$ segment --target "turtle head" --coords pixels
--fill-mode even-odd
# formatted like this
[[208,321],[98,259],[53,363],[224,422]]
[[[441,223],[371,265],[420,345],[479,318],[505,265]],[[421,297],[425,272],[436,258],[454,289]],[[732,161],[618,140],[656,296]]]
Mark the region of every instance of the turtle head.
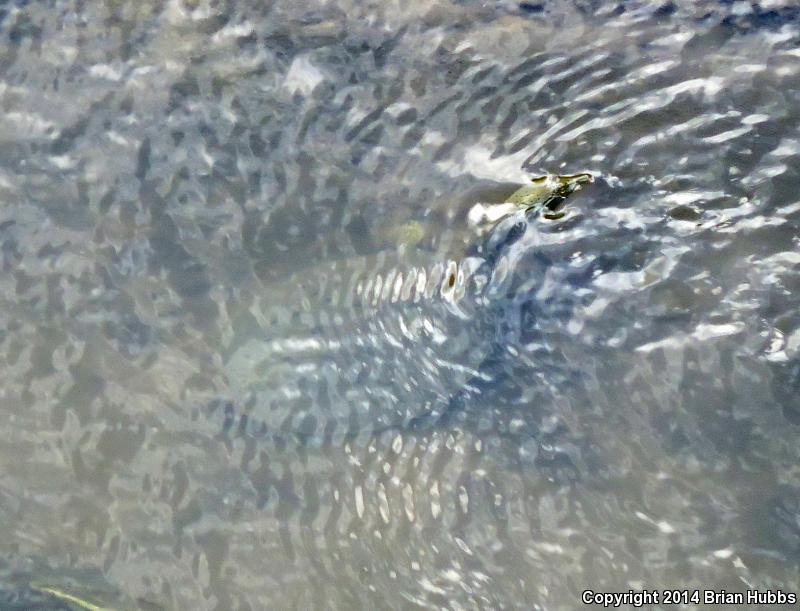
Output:
[[593,175],[588,173],[579,173],[571,175],[553,175],[549,174],[531,179],[532,184],[543,186],[550,189],[555,193],[562,196],[568,195],[585,184],[592,183],[594,179]]
[[587,172],[571,175],[557,175],[549,174],[533,178],[532,184],[520,188],[511,195],[507,201],[528,210],[545,208],[551,212],[556,212],[561,206],[565,198],[585,184],[593,182],[593,176]]
[[561,209],[566,198],[585,184],[593,182],[593,176],[587,172],[571,175],[560,175],[548,174],[533,178],[530,185],[519,187],[509,195],[505,195],[500,203],[484,204],[477,204],[468,211],[468,224],[479,234],[483,234],[504,219],[521,211],[542,211],[546,218],[555,219],[563,216]]

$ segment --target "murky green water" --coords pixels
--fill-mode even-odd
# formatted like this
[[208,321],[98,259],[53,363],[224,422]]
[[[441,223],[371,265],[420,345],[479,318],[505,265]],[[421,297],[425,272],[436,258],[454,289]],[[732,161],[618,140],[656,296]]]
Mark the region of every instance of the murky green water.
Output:
[[[800,10],[784,2],[267,2],[7,2],[0,10],[0,410],[0,608],[76,608],[45,586],[115,609],[572,609],[584,591],[679,588],[800,590],[800,202],[797,191],[800,132]],[[459,250],[450,286],[447,206],[547,172],[567,174],[590,171],[596,181],[570,197],[560,219],[518,214],[495,233]],[[413,300],[421,268],[429,281],[438,262],[443,290],[467,293],[475,277],[495,292],[486,301]]]

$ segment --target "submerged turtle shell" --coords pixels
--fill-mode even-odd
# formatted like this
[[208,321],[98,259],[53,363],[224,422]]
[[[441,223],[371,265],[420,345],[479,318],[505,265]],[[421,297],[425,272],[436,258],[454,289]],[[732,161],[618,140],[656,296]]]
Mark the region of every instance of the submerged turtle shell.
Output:
[[491,280],[485,260],[476,257],[415,265],[392,254],[343,260],[292,275],[286,285],[271,288],[251,310],[251,330],[226,361],[226,373],[242,404],[255,406],[258,419],[272,429],[316,439],[407,424],[422,416],[438,416],[446,410],[449,398],[478,373],[492,340],[491,326],[481,305],[484,288]]

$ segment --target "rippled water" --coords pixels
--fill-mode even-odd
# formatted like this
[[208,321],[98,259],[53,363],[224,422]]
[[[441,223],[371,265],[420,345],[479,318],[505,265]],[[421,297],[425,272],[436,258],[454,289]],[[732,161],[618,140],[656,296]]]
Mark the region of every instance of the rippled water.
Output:
[[[319,2],[17,2],[0,8],[0,247],[0,404],[4,416],[0,436],[0,607],[65,608],[43,585],[118,609],[576,608],[581,592],[649,588],[800,589],[800,398],[800,202],[796,190],[800,145],[800,10],[783,2]],[[394,248],[423,226],[446,236],[449,222],[434,211],[546,172],[568,174],[591,171],[596,181],[568,199],[563,218],[518,217],[493,241],[459,254],[488,260],[487,280],[505,266],[494,300],[465,312],[398,299],[374,282],[398,261],[417,269],[448,261],[437,241]],[[380,315],[352,305],[361,280],[386,307]]]

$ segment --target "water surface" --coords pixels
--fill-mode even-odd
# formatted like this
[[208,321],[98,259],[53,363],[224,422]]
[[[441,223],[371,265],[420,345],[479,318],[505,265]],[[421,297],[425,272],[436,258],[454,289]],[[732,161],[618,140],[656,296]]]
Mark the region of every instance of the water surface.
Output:
[[[800,423],[800,206],[796,187],[800,142],[800,11],[783,2],[273,2],[82,2],[8,3],[0,12],[0,243],[3,258],[0,279],[0,488],[2,604],[14,609],[59,602],[30,587],[40,581],[116,607],[145,609],[576,608],[583,589],[607,591],[649,588],[800,589],[800,481],[797,427]],[[323,348],[273,360],[267,380],[231,370],[231,357],[246,339],[264,337],[263,307],[282,306],[290,318],[299,306],[278,289],[286,277],[384,250],[386,228],[425,218],[433,203],[491,182],[526,182],[533,174],[579,172],[596,175],[556,222],[531,219],[518,243],[513,298],[493,313],[491,332],[475,334],[485,352],[434,418],[375,428],[366,410],[342,436],[275,426],[260,435],[256,421],[269,421],[268,406],[246,400],[249,387],[261,384],[282,409],[324,412],[346,400],[348,383],[366,401],[392,393],[413,370],[422,348],[406,347],[400,367],[364,345],[349,352],[353,374]],[[422,384],[402,398],[409,410],[442,393],[437,384]]]

